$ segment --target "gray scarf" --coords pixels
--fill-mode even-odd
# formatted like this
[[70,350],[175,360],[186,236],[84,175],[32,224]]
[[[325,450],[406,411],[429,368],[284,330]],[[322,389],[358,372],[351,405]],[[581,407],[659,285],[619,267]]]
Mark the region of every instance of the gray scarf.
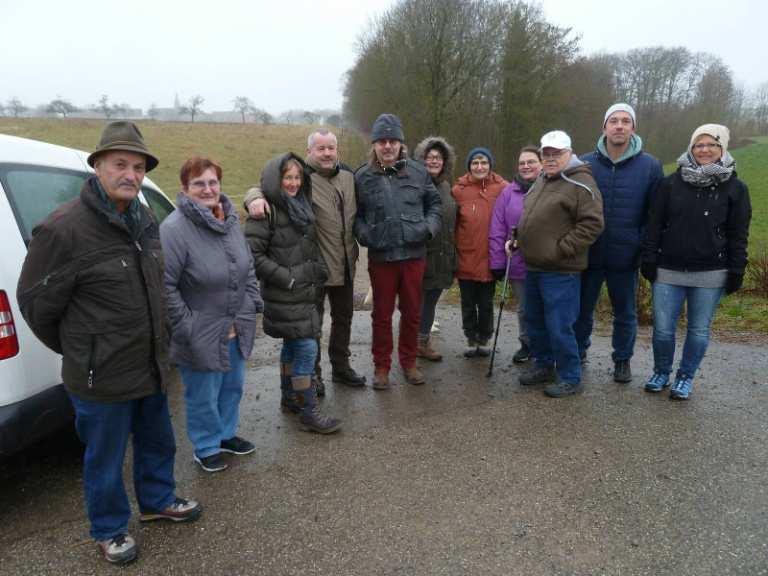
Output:
[[286,203],[288,215],[291,223],[304,234],[314,221],[314,216],[310,202],[306,195],[301,190],[297,195],[292,197],[283,190],[281,190],[281,195]]
[[680,167],[682,179],[686,182],[697,188],[701,188],[717,184],[726,181],[731,177],[736,166],[735,161],[727,151],[723,155],[718,161],[710,164],[702,165],[698,165],[690,152],[688,150],[678,158],[677,163]]

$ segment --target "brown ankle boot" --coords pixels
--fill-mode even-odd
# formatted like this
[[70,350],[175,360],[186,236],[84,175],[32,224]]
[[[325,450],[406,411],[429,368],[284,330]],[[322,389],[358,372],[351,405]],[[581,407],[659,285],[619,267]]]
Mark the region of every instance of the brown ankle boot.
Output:
[[376,368],[374,374],[373,383],[372,387],[376,390],[386,390],[390,388],[389,374],[388,370],[381,368]]
[[438,351],[433,348],[430,335],[423,335],[419,334],[418,337],[417,352],[417,356],[435,362],[442,360],[442,356]]
[[409,384],[416,385],[423,385],[426,381],[424,376],[417,366],[413,365],[412,367],[406,368],[402,368],[403,374],[406,380]]

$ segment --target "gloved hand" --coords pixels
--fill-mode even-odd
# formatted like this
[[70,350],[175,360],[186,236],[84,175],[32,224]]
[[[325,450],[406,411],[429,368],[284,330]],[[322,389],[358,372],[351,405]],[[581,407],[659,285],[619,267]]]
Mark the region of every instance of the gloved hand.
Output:
[[734,293],[742,287],[743,283],[743,274],[728,272],[725,287],[725,293],[730,294]]
[[504,278],[505,273],[505,269],[492,269],[491,271],[493,276],[496,281],[502,281]]
[[640,270],[643,277],[651,283],[655,282],[657,275],[657,265],[654,263],[642,262],[640,266]]

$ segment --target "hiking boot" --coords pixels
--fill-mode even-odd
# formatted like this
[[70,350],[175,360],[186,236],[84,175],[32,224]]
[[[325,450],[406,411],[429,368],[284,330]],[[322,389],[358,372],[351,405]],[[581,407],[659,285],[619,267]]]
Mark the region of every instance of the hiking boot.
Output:
[[678,373],[675,379],[675,381],[670,390],[670,399],[677,400],[688,400],[692,389],[692,377]]
[[418,337],[417,352],[417,356],[435,362],[442,360],[442,355],[432,347],[432,342],[430,336],[419,334]]
[[255,451],[255,447],[254,444],[237,436],[235,436],[227,440],[221,440],[220,447],[221,452],[225,452],[240,455],[246,455]]
[[329,434],[338,431],[341,423],[338,419],[323,415],[318,408],[315,389],[311,386],[303,390],[297,390],[297,397],[302,408],[300,417],[300,421],[304,430],[321,434]]
[[374,373],[373,381],[373,385],[372,385],[375,390],[386,390],[391,388],[391,383],[390,385],[388,370],[381,369],[377,368]]
[[200,515],[202,511],[202,507],[197,501],[176,497],[173,503],[164,510],[157,512],[141,512],[139,519],[141,522],[145,522],[157,520],[169,520],[175,522],[188,522],[196,520]]
[[530,355],[530,350],[528,345],[522,342],[521,346],[513,356],[513,362],[518,364],[523,363],[529,360],[531,356]]
[[365,386],[366,382],[365,376],[360,375],[353,369],[349,366],[332,370],[332,381],[335,383],[339,383],[351,387],[361,387]]
[[326,393],[325,385],[322,376],[313,374],[311,380],[311,386],[315,389],[317,397],[325,397]]
[[649,377],[644,386],[645,391],[653,393],[657,393],[669,387],[670,384],[669,379],[669,374],[665,373],[654,372],[651,377]]
[[199,457],[196,455],[193,456],[194,460],[198,463],[203,470],[207,472],[212,473],[224,470],[229,466],[223,461],[220,452],[206,457]]
[[96,541],[102,554],[107,561],[114,564],[121,565],[129,563],[136,559],[137,555],[137,547],[135,541],[128,533],[118,535],[108,540]]
[[583,389],[583,385],[581,382],[577,383],[566,383],[559,380],[546,386],[544,390],[545,395],[554,398],[558,398],[575,394]]
[[535,367],[519,377],[519,384],[523,386],[529,386],[538,384],[551,383],[557,381],[557,375],[554,366],[550,365],[545,367],[533,366]]
[[464,357],[471,358],[477,356],[477,342],[472,339],[468,339],[466,347],[463,353]]
[[280,377],[281,397],[280,406],[282,411],[297,414],[300,412],[300,408],[296,401],[296,396],[292,386],[291,380],[292,366],[291,364],[281,363],[281,373]]
[[628,383],[632,381],[632,376],[629,358],[624,360],[619,360],[615,361],[615,368],[613,376],[614,381],[618,383]]
[[483,340],[478,342],[476,354],[480,357],[486,357],[490,356],[491,352],[490,346],[489,344],[489,340]]
[[422,385],[426,383],[425,378],[423,374],[416,365],[407,368],[403,367],[402,371],[405,378],[406,382],[412,385]]

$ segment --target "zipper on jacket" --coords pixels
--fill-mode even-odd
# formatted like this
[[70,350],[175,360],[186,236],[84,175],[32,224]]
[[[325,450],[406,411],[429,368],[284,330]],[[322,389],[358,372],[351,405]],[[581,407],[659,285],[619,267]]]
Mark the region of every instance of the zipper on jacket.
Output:
[[88,363],[88,376],[87,385],[89,389],[93,389],[94,373],[94,363],[96,347],[96,335],[91,335],[90,357]]
[[143,250],[138,240],[135,240],[134,243],[136,247],[138,252],[143,252]]

